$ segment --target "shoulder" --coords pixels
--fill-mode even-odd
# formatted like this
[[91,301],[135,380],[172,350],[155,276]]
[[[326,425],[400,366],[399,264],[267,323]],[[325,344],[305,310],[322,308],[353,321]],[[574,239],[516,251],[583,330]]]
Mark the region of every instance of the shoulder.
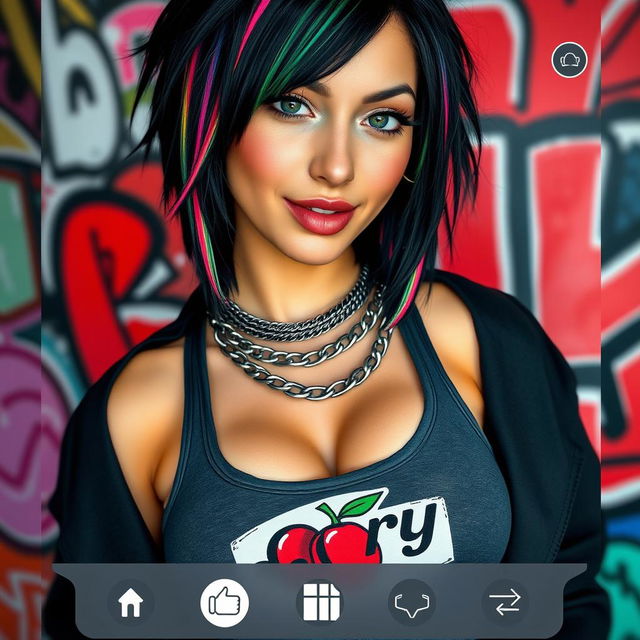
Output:
[[439,356],[470,376],[480,386],[481,354],[493,364],[499,362],[501,367],[522,373],[520,369],[522,363],[529,363],[541,375],[550,367],[558,371],[563,379],[570,385],[574,383],[573,374],[568,364],[556,346],[551,340],[533,313],[515,296],[496,288],[478,283],[462,275],[436,268],[431,283],[431,291],[428,297],[429,282],[422,283],[419,287],[415,300],[427,330]]
[[150,348],[133,355],[113,380],[107,399],[107,423],[112,441],[125,475],[127,466],[136,474],[152,475],[167,440],[181,423],[183,411],[183,359],[184,337],[157,348]]
[[[576,391],[577,381],[573,369],[532,311],[515,296],[499,289],[478,283],[461,275],[436,268],[433,283],[431,312],[423,316],[428,323],[431,316],[435,318],[434,331],[448,322],[457,322],[459,338],[467,345],[460,352],[467,350],[473,341],[472,328],[485,365],[482,369],[493,377],[500,374],[502,378],[525,381],[528,386],[536,382],[553,386],[552,393],[567,393],[573,402]],[[421,287],[425,298],[428,282]],[[443,339],[443,345],[454,341]],[[452,295],[460,298],[456,302]],[[457,307],[457,312],[449,311]]]
[[120,469],[137,507],[154,539],[159,540],[162,509],[162,498],[157,494],[156,478],[163,456],[182,429],[184,400],[183,367],[184,337],[157,348],[150,348],[139,352],[130,359],[116,377],[107,398],[107,423],[109,435]]
[[460,274],[440,269],[435,269],[434,284],[441,283],[452,293],[456,295],[468,310],[478,332],[485,332],[480,330],[487,330],[500,333],[507,338],[529,337],[533,334],[543,334],[544,330],[535,316],[529,308],[515,296],[497,288],[479,283]]
[[475,418],[479,427],[484,428],[484,410],[483,383],[481,374],[479,345],[474,326],[473,317],[467,306],[451,289],[439,282],[433,282],[430,295],[428,295],[428,282],[420,286],[416,295],[416,306],[420,314],[430,341],[446,374],[461,398]]
[[161,448],[167,431],[175,425],[177,420],[180,425],[183,411],[184,346],[187,333],[193,330],[192,313],[197,296],[197,289],[185,304],[175,320],[157,331],[137,345],[109,369],[98,384],[106,407],[106,415],[109,431],[120,459],[128,456],[144,442],[143,456],[153,458],[157,448]]
[[[99,546],[101,540],[103,524],[116,511],[125,518],[134,518],[127,525],[138,527],[138,517],[134,511],[127,511],[131,504],[126,495],[130,493],[149,530],[156,539],[160,529],[161,505],[155,493],[153,478],[167,439],[182,427],[184,382],[183,376],[184,342],[195,326],[195,320],[204,312],[198,303],[197,290],[179,310],[176,318],[144,339],[119,358],[94,382],[89,386],[70,416],[62,441],[57,485],[48,506],[60,524],[64,520],[65,540],[73,547],[83,535],[79,526],[92,528],[92,541],[83,540],[82,547],[86,552],[89,545]],[[109,507],[104,506],[92,516],[91,523],[78,514],[91,512],[96,494],[109,491]],[[130,558],[123,547],[112,549]],[[131,545],[144,542],[131,535]],[[113,531],[122,524],[108,523],[109,529]]]
[[184,400],[183,365],[184,337],[156,348],[149,348],[136,353],[117,374],[108,394],[106,412],[108,432],[119,465],[129,490],[146,525],[153,538],[158,542],[161,534],[162,500],[156,490],[156,478],[162,459],[170,444],[180,433],[182,428]]
[[133,411],[135,416],[143,409],[156,413],[160,410],[154,406],[158,403],[162,405],[171,401],[171,394],[168,399],[164,394],[182,386],[182,379],[184,338],[180,338],[172,342],[155,348],[147,348],[129,357],[127,361],[114,376],[111,381],[111,386],[108,396],[108,406],[111,415],[115,416],[117,411],[124,409],[128,412]]
[[472,314],[469,308],[456,292],[442,282],[434,281],[429,293],[429,283],[422,283],[419,287],[415,301],[430,339],[441,361],[470,377],[481,388],[479,345]]

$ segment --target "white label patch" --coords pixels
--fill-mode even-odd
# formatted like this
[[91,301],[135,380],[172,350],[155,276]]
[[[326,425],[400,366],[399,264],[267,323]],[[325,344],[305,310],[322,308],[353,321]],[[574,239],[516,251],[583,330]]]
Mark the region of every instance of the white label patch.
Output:
[[310,563],[447,563],[454,561],[451,531],[446,504],[443,497],[426,498],[380,508],[389,492],[387,487],[372,490],[345,493],[319,499],[281,514],[252,528],[231,542],[231,549],[236,563],[278,562],[283,563],[305,562]]

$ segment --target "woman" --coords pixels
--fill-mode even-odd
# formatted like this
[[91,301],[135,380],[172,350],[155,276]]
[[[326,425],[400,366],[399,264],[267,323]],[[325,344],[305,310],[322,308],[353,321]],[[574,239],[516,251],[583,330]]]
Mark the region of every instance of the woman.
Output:
[[[565,591],[565,622],[558,638],[606,638],[609,603],[595,580],[602,552],[598,462],[578,417],[574,375],[530,312],[511,296],[435,268],[438,227],[444,215],[450,250],[454,225],[465,196],[475,195],[481,146],[478,116],[471,90],[474,63],[456,26],[441,0],[363,3],[357,0],[226,2],[202,3],[171,0],[148,40],[136,103],[156,75],[149,128],[140,145],[148,148],[158,134],[164,171],[164,203],[180,218],[185,246],[201,281],[177,320],[132,350],[89,390],[67,429],[58,485],[50,506],[62,529],[56,559],[62,562],[589,562],[589,569]],[[108,479],[114,497],[87,523],[79,515]],[[53,588],[45,615],[51,625],[56,607],[71,610],[61,584]]]

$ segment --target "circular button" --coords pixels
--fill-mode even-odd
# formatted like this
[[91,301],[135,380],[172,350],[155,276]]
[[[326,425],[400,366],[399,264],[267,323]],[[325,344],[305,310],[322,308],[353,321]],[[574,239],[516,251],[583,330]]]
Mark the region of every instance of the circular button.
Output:
[[520,622],[526,615],[529,607],[528,596],[522,584],[509,579],[500,579],[491,583],[483,593],[482,602],[482,607],[487,618],[492,621],[502,625],[507,626]]
[[423,624],[433,615],[435,608],[435,593],[427,584],[420,580],[414,579],[407,579],[400,582],[393,587],[389,595],[388,602],[389,611],[395,620],[406,626],[417,626]]
[[136,579],[125,579],[120,581],[111,588],[108,595],[107,608],[114,619],[124,626],[138,626],[149,619],[154,609],[155,603],[152,591],[146,584]]
[[296,599],[296,609],[299,617],[307,623],[319,626],[324,626],[339,620],[344,610],[344,599],[341,588],[328,580],[322,579],[304,583],[302,587],[298,592]]
[[242,585],[231,579],[222,578],[212,582],[203,590],[200,600],[201,611],[206,620],[217,627],[227,628],[234,626],[241,622],[247,614],[249,606],[249,597]]
[[578,76],[586,69],[588,62],[588,57],[584,48],[576,42],[564,42],[556,47],[553,52],[551,58],[551,62],[554,69],[559,75],[565,78],[573,78]]

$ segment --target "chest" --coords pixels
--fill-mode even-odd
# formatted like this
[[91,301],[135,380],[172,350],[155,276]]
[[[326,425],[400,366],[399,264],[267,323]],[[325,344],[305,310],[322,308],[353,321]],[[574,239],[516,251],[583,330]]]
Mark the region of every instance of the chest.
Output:
[[[214,429],[220,451],[227,461],[239,470],[264,479],[288,481],[310,480],[335,476],[370,465],[397,452],[415,435],[426,409],[423,382],[399,326],[394,332],[380,365],[364,382],[339,397],[316,401],[292,398],[250,378],[221,351],[211,336],[206,337],[206,373],[211,409],[208,429]],[[372,338],[357,343],[341,355],[315,367],[269,367],[272,372],[305,385],[329,384],[350,374],[371,352]],[[444,346],[434,344],[446,373],[481,426],[483,402],[476,382],[452,363]],[[156,470],[154,486],[156,494],[165,504],[174,479],[181,447],[181,424],[176,426]],[[421,375],[436,375],[424,370]]]
[[[229,463],[240,470],[262,478],[289,481],[330,477],[369,465],[392,454],[403,446],[416,431],[424,411],[425,398],[421,380],[400,331],[395,330],[380,365],[364,382],[338,397],[315,401],[291,397],[249,377],[214,345],[207,348],[207,364],[213,423],[221,452]],[[269,367],[272,372],[305,385],[325,385],[348,376],[369,355],[374,335],[370,340],[363,340],[339,356],[314,367]]]

